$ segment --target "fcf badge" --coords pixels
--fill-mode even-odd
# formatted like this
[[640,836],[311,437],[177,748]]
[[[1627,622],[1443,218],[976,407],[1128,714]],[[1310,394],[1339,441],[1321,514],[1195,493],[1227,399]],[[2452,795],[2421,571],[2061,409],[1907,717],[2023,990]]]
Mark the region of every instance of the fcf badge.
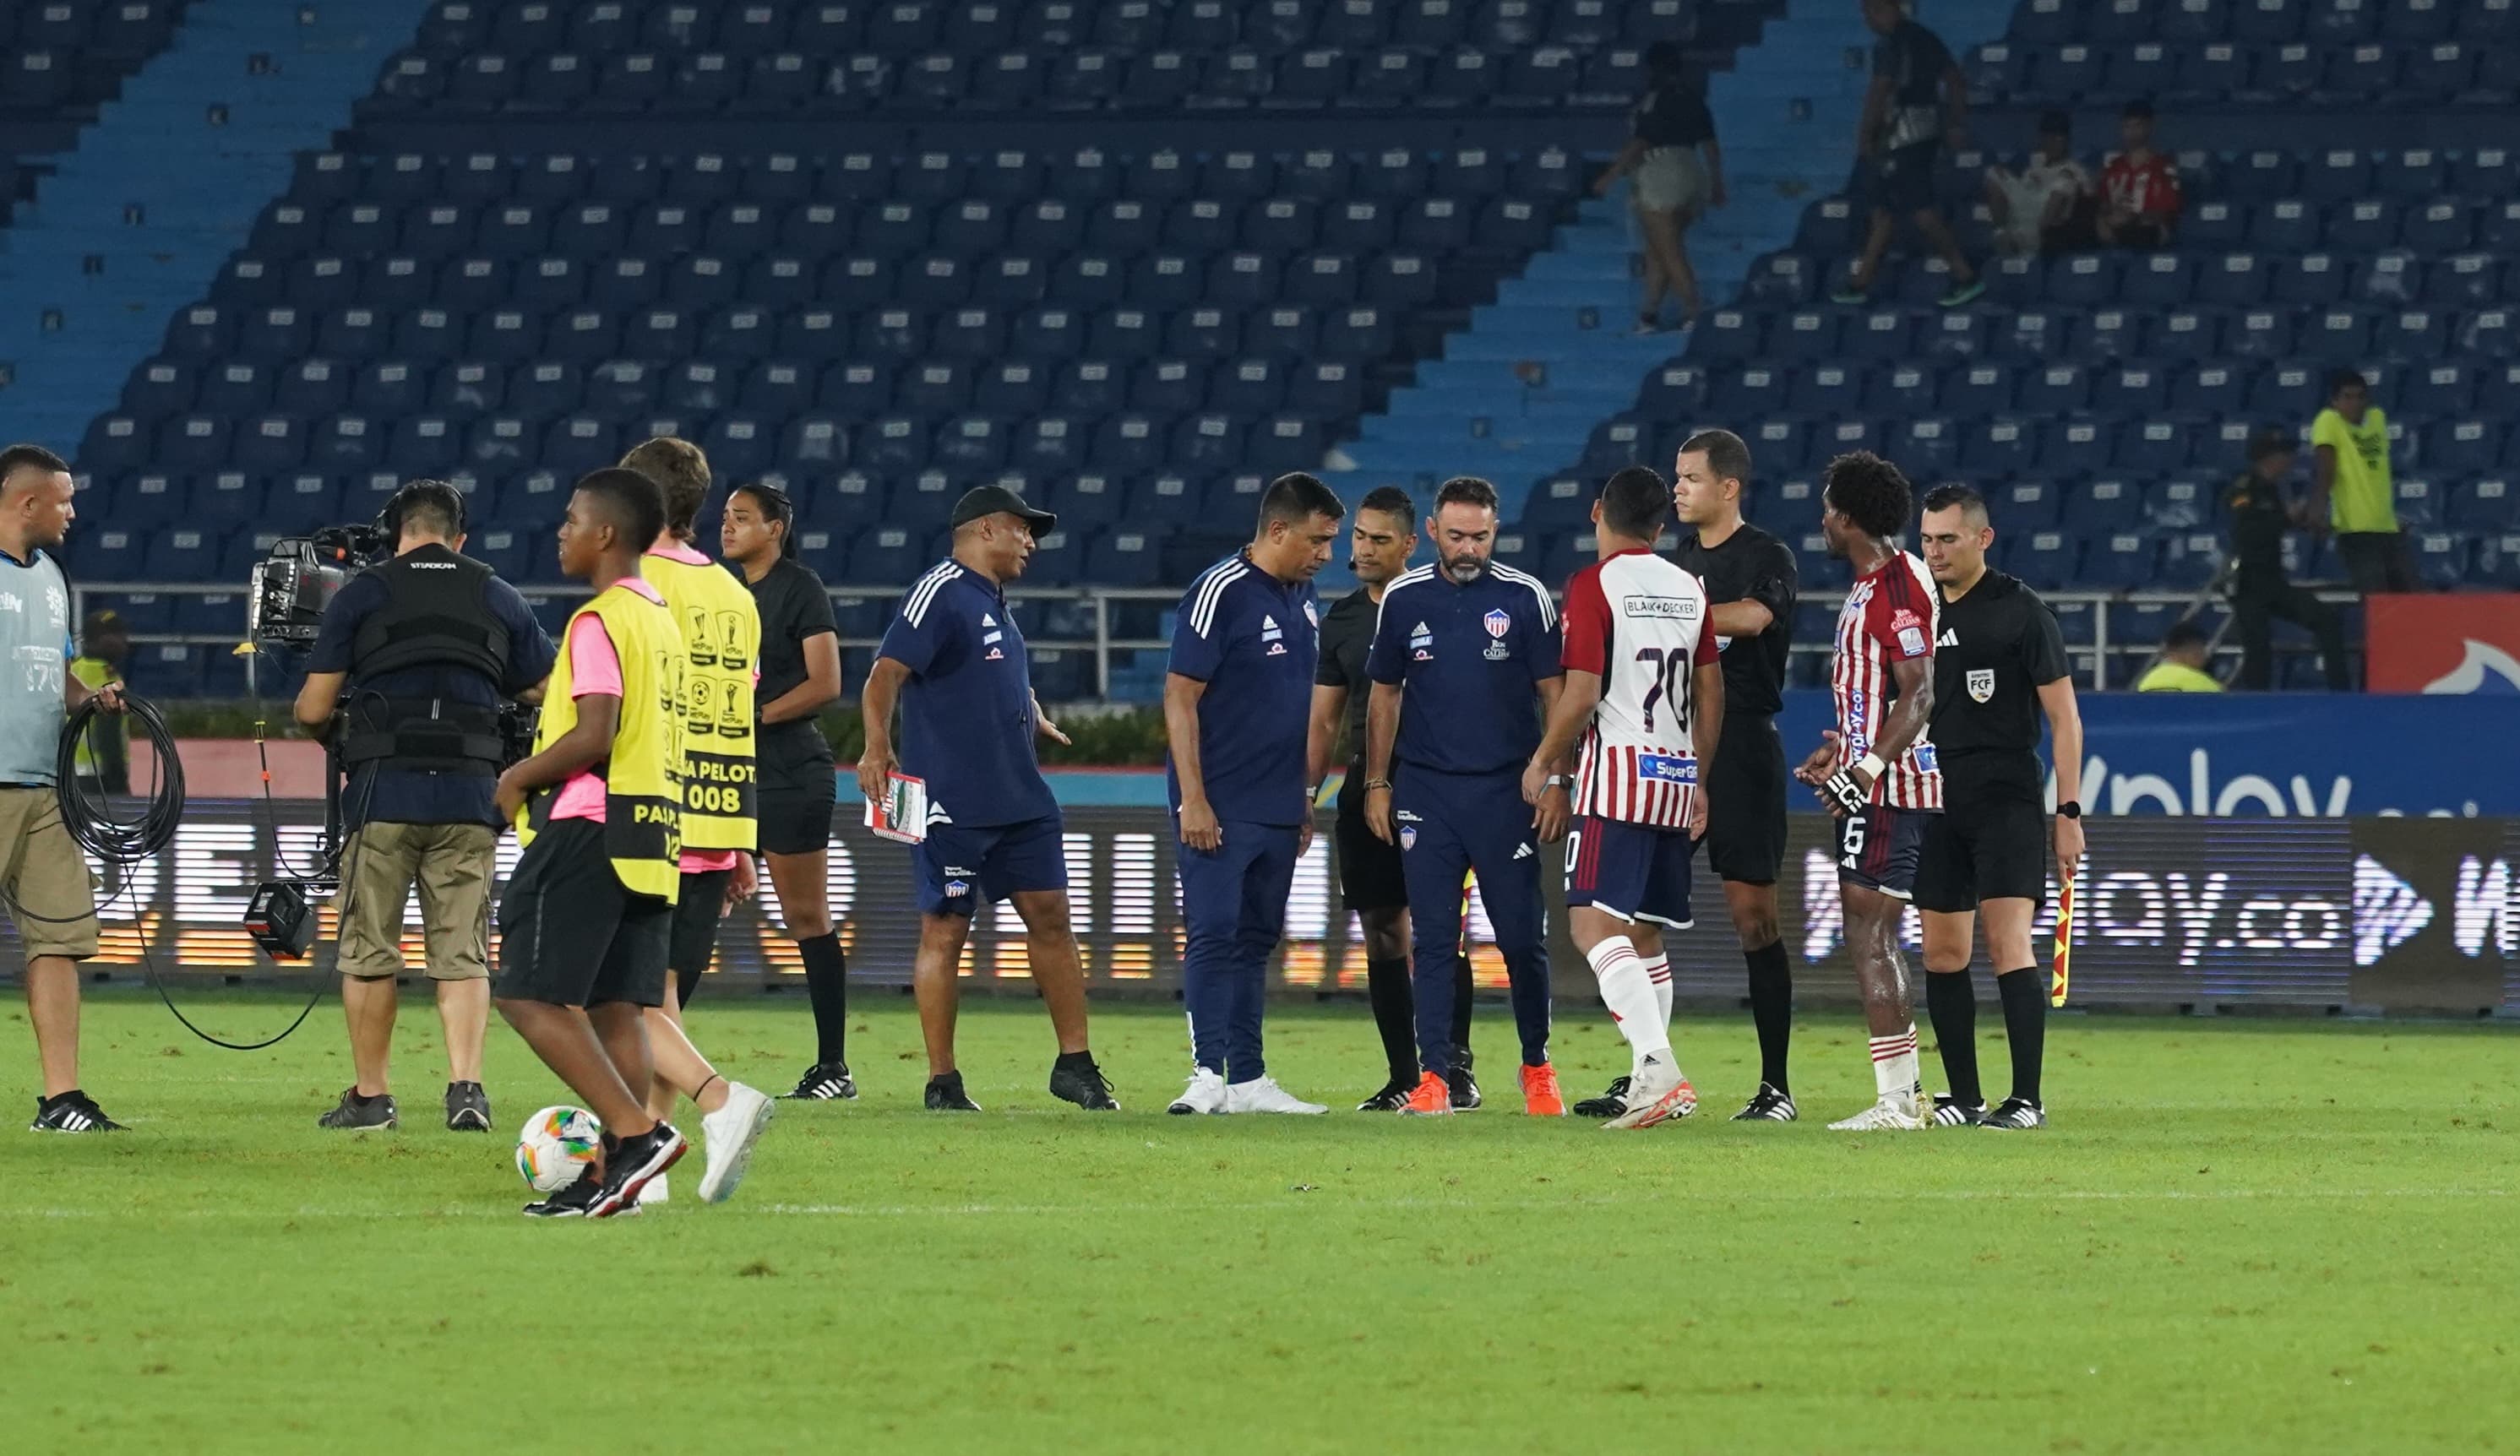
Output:
[[1973,701],[1983,704],[1989,701],[1994,690],[1995,675],[1992,669],[1968,670],[1965,680],[1966,690]]

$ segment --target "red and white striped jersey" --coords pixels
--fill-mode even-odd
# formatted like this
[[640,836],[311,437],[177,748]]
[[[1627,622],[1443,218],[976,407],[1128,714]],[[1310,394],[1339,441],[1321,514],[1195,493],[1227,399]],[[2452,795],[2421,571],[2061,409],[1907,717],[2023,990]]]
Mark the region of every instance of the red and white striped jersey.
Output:
[[[1928,683],[1939,625],[1940,597],[1926,569],[1917,556],[1903,551],[1853,584],[1837,623],[1831,685],[1845,762],[1851,764],[1872,750],[1898,692],[1891,669],[1894,661],[1926,660]],[[1941,810],[1944,790],[1933,745],[1922,730],[1913,743],[1886,771],[1871,791],[1871,801],[1900,809]]]
[[1599,676],[1602,693],[1581,746],[1571,798],[1572,813],[1670,829],[1685,829],[1698,783],[1698,768],[1690,736],[1694,714],[1693,668],[1718,662],[1716,639],[1706,628],[1707,596],[1700,578],[1649,551],[1636,550],[1613,555],[1574,574],[1562,607],[1563,667]]

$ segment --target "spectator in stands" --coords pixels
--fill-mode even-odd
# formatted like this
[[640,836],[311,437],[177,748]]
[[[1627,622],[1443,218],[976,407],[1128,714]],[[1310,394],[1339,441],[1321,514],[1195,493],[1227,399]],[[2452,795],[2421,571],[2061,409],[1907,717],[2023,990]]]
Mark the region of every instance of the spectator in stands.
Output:
[[1667,296],[1679,300],[1684,330],[1694,324],[1702,307],[1699,287],[1684,242],[1687,229],[1707,207],[1722,207],[1727,199],[1721,153],[1701,79],[1689,75],[1680,45],[1663,40],[1646,51],[1647,89],[1632,110],[1632,138],[1595,188],[1603,195],[1622,177],[1633,177],[1630,200],[1644,237],[1643,295],[1637,333],[1660,332],[1662,309]]
[[2097,235],[2104,244],[2135,249],[2158,249],[2171,243],[2183,202],[2176,160],[2152,149],[2153,109],[2149,100],[2130,101],[2121,115],[2121,151],[2103,167]]
[[2340,369],[2328,377],[2328,405],[2314,419],[2311,438],[2314,450],[2312,519],[2324,512],[2335,534],[2338,555],[2354,588],[2360,593],[2414,591],[2414,579],[2395,510],[2389,433],[2384,411],[2370,402],[2367,380],[2358,372]]
[[2040,117],[2037,147],[2028,164],[2018,172],[2002,166],[1990,167],[1986,174],[1986,198],[2003,250],[2016,256],[2068,251],[2086,244],[2091,235],[2093,186],[2090,173],[2071,154],[2069,114],[2051,110]]
[[2311,524],[2309,502],[2288,500],[2283,486],[2298,458],[2292,432],[2278,427],[2263,430],[2249,443],[2249,467],[2233,481],[2226,497],[2230,510],[2235,578],[2231,601],[2243,647],[2239,686],[2262,691],[2272,684],[2272,623],[2278,619],[2292,621],[2317,635],[2328,689],[2350,689],[2340,621],[2333,608],[2287,579],[2280,552],[2285,530]]
[[1869,232],[1862,256],[1833,299],[1843,304],[1861,304],[1868,295],[1901,215],[1907,216],[1950,268],[1952,286],[1940,301],[1945,308],[1964,305],[1984,293],[1984,283],[1968,262],[1934,199],[1935,160],[1946,140],[1957,150],[1965,143],[1967,82],[1944,42],[1932,31],[1906,16],[1899,0],[1862,0],[1866,23],[1881,37],[1873,51],[1871,80],[1863,109],[1858,139],[1859,159],[1871,206]]
[[2161,657],[2137,684],[2138,692],[2222,692],[2222,684],[2206,669],[2210,654],[2210,638],[2192,621],[2181,621],[2169,630],[2162,644]]
[[[75,751],[75,774],[87,788],[110,794],[129,794],[127,719],[120,715],[93,717]],[[129,629],[123,618],[110,607],[89,611],[82,626],[80,654],[70,662],[69,672],[92,692],[121,679],[130,644]]]

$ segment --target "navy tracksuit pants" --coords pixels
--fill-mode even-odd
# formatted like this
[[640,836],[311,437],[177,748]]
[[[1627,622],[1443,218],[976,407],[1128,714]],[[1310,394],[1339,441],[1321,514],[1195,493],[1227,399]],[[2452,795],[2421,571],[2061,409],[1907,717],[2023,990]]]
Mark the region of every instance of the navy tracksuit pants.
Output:
[[1223,1075],[1230,1083],[1249,1082],[1266,1075],[1262,1028],[1268,964],[1281,940],[1297,858],[1299,828],[1232,820],[1222,822],[1223,843],[1215,853],[1204,853],[1177,843],[1178,874],[1186,931],[1183,991],[1196,1067]]
[[1521,801],[1519,767],[1479,774],[1446,773],[1412,763],[1395,776],[1394,805],[1411,917],[1414,993],[1421,1062],[1439,1075],[1453,1071],[1452,1026],[1454,1013],[1456,960],[1462,944],[1464,875],[1474,873],[1508,974],[1511,998],[1524,1065],[1545,1065],[1551,1023],[1551,977],[1539,852],[1530,806]]

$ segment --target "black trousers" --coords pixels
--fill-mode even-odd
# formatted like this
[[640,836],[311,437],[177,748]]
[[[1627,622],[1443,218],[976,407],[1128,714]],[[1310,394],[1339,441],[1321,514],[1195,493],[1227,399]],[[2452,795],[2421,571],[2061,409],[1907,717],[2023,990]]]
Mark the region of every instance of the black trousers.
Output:
[[2339,558],[2353,587],[2360,593],[2412,593],[2417,587],[2404,532],[2340,532],[2334,537]]
[[2272,625],[2276,620],[2290,621],[2312,632],[2318,640],[2326,685],[2331,690],[2351,690],[2339,612],[2305,589],[2278,577],[2263,583],[2242,578],[2232,597],[2232,608],[2243,650],[2238,685],[2253,691],[2271,687],[2272,673]]

